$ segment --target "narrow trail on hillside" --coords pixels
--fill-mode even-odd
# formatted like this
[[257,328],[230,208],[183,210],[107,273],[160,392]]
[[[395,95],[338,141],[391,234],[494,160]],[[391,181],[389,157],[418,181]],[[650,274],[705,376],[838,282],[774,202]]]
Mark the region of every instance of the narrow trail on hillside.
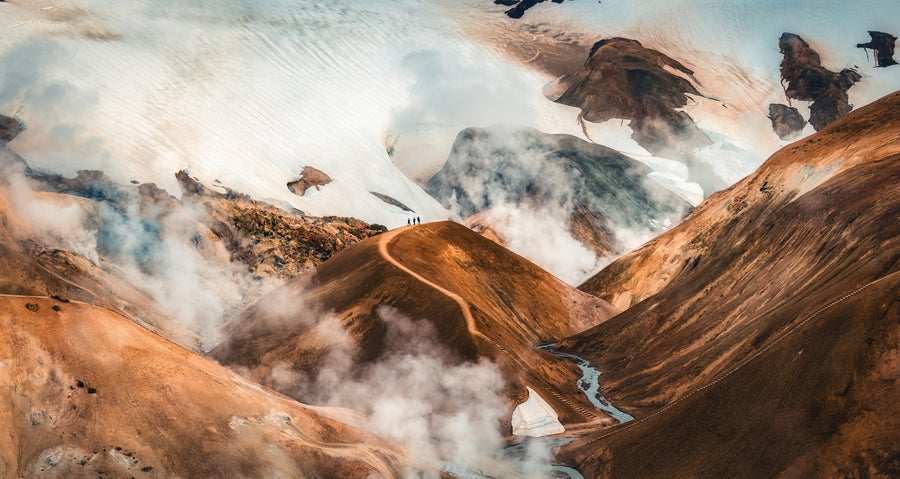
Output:
[[[411,227],[401,227],[379,235],[378,248],[382,258],[413,278],[452,299],[458,304],[464,316],[469,334],[482,340],[495,347],[521,368],[526,373],[531,370],[522,362],[520,358],[501,345],[479,331],[471,311],[471,305],[461,296],[425,278],[396,260],[388,251],[388,245],[397,236]],[[532,389],[540,389],[543,393],[548,393],[574,411],[589,419],[598,418],[596,414],[572,401],[552,388],[535,387]]]
[[380,235],[378,245],[380,255],[387,261],[405,273],[422,283],[436,290],[446,296],[454,300],[459,306],[464,316],[469,334],[476,336],[483,340],[496,346],[505,352],[509,353],[503,348],[478,330],[468,302],[459,295],[440,286],[434,283],[408,268],[391,256],[388,250],[388,243],[406,228],[399,228]]
[[581,444],[585,446],[594,443],[632,428],[644,422],[648,421],[665,413],[681,402],[698,394],[712,387],[726,379],[749,364],[793,334],[809,322],[823,313],[868,288],[893,276],[900,274],[899,270],[872,281],[828,303],[815,311],[762,348],[710,382],[694,389],[658,410],[648,415],[620,425],[612,427],[610,431]]

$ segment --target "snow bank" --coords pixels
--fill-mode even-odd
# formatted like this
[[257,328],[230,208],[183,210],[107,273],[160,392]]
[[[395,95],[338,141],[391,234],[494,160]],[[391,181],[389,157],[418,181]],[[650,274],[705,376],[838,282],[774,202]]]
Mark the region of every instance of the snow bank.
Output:
[[534,437],[540,437],[562,433],[565,429],[558,419],[558,415],[546,401],[537,393],[529,387],[528,390],[529,395],[527,400],[516,407],[513,413],[511,422],[514,435]]
[[[0,28],[0,57],[8,72],[0,76],[0,111],[21,117],[29,127],[11,146],[36,166],[71,175],[78,169],[102,169],[118,182],[153,182],[177,195],[174,173],[186,167],[208,186],[218,179],[225,186],[281,206],[292,206],[313,215],[347,215],[392,227],[405,225],[409,214],[372,196],[374,190],[410,206],[424,220],[445,220],[450,214],[404,174],[416,178],[440,168],[458,131],[466,127],[515,122],[558,133],[557,123],[575,133],[574,112],[542,98],[543,77],[466,37],[442,5],[453,2],[343,0],[323,3],[217,1],[179,2],[107,2],[99,0],[75,0],[61,4],[40,0],[28,5],[0,4],[0,19],[17,28]],[[335,180],[315,195],[298,196],[287,191],[286,182],[296,179],[304,166],[316,167]],[[399,171],[386,151],[397,137],[401,141],[395,159],[412,172]]]

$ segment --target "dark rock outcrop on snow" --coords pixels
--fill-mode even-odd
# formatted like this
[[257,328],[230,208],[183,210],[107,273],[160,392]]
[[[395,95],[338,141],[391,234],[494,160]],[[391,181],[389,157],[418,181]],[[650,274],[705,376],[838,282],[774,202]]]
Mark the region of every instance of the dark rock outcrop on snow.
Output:
[[415,211],[410,208],[403,203],[388,195],[376,192],[371,192],[369,193],[386,203],[397,207],[404,211],[414,213]]
[[[522,17],[527,10],[539,3],[542,3],[547,0],[494,0],[495,5],[496,4],[514,7],[504,12],[511,18],[517,19]],[[554,3],[560,4],[565,0],[550,0]]]
[[[459,133],[444,167],[427,182],[426,191],[447,207],[465,218],[503,204],[522,204],[560,214],[568,214],[567,222],[574,232],[599,228],[607,239],[615,238],[615,230],[622,227],[647,231],[654,220],[668,217],[675,223],[692,207],[678,196],[647,178],[650,171],[646,166],[614,150],[567,135],[553,135],[527,128],[495,127],[490,129],[470,128]],[[579,238],[596,251],[615,251],[615,244],[597,245]]]
[[812,102],[809,123],[818,131],[833,121],[846,115],[851,109],[846,91],[862,78],[855,70],[845,69],[839,72],[833,72],[823,67],[818,53],[811,48],[800,36],[790,33],[783,33],[779,40],[779,47],[783,57],[780,68],[783,83],[787,83],[785,90],[787,98]]
[[305,166],[301,172],[299,179],[287,183],[287,187],[292,193],[303,196],[309,187],[315,187],[318,192],[321,187],[333,181],[327,174],[322,171],[310,166]]
[[773,129],[780,139],[784,140],[793,138],[799,134],[803,129],[807,122],[797,109],[783,104],[773,104],[769,104],[769,112],[768,116],[772,122]]
[[[693,83],[685,77],[692,77],[693,72],[681,63],[656,50],[645,48],[639,41],[623,38],[609,38],[595,43],[582,70],[563,77],[560,82],[564,92],[554,101],[581,108],[583,120],[598,123],[614,118],[630,119],[634,140],[653,154],[668,154],[687,158],[696,147],[708,145],[711,140],[696,127],[688,113],[677,110],[688,103],[688,94],[700,95]],[[684,76],[667,71],[665,67],[681,72]]]
[[877,31],[868,31],[871,38],[871,42],[856,44],[857,48],[870,49],[874,50],[875,67],[885,67],[899,64],[893,57],[897,37],[891,34]]
[[0,147],[11,141],[23,131],[24,131],[24,125],[16,118],[0,115]]
[[100,170],[78,170],[75,177],[70,178],[57,174],[43,174],[32,171],[32,177],[40,181],[34,188],[40,190],[77,196],[105,203],[120,211],[126,211],[129,201],[129,194],[124,187],[115,183]]

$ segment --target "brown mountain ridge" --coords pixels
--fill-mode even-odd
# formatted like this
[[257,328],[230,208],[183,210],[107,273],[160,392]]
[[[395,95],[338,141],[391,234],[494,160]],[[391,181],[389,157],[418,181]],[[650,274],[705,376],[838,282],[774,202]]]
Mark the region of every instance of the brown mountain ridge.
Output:
[[746,477],[834,477],[896,475],[900,469],[898,395],[898,271],[900,267],[900,199],[894,192],[900,181],[900,91],[848,115],[817,134],[780,150],[748,178],[706,200],[681,224],[616,261],[580,287],[627,310],[608,321],[563,341],[557,346],[592,360],[603,372],[603,390],[618,405],[636,413],[636,422],[574,442],[569,451],[589,477],[651,477],[684,475]]
[[314,372],[325,354],[308,319],[309,307],[273,310],[270,305],[306,304],[334,314],[358,346],[360,362],[373,361],[392,347],[385,322],[379,317],[379,309],[386,304],[415,321],[425,321],[435,330],[441,345],[451,352],[450,361],[475,361],[482,356],[496,360],[509,375],[510,407],[526,398],[525,384],[531,387],[552,404],[565,422],[580,423],[598,416],[575,386],[579,374],[574,364],[536,349],[536,345],[580,331],[611,316],[616,311],[605,302],[568,286],[531,263],[465,227],[450,221],[397,229],[348,248],[320,266],[314,276],[292,282],[263,299],[228,327],[228,338],[211,354],[223,364],[247,369],[251,377],[267,385],[278,387],[271,379],[272,368],[278,364],[288,364],[300,371]]

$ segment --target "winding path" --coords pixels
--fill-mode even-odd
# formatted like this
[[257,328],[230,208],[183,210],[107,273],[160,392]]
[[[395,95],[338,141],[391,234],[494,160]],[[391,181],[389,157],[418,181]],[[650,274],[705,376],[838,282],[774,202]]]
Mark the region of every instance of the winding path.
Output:
[[454,300],[459,306],[464,316],[469,334],[477,337],[496,346],[505,352],[508,353],[503,347],[497,344],[478,330],[468,302],[459,295],[442,287],[418,274],[402,264],[390,255],[388,249],[388,245],[392,239],[396,237],[399,233],[411,227],[401,227],[379,235],[378,248],[382,258],[418,281],[438,291],[444,295]]
[[[801,328],[809,322],[823,313],[875,284],[887,279],[900,273],[898,271],[870,282],[819,308],[764,347],[712,381],[691,391],[649,415],[611,427],[609,432],[589,440],[585,445],[593,443],[627,430],[661,415],[672,409],[675,405],[708,389],[729,377],[755,360]],[[519,365],[525,367],[519,358],[478,330],[473,317],[470,304],[458,294],[448,290],[425,278],[404,265],[391,256],[388,250],[389,242],[408,228],[402,227],[380,235],[378,246],[380,254],[385,260],[415,279],[454,300],[459,306],[465,318],[468,330],[471,335],[479,338],[496,347]],[[597,415],[576,404],[553,389],[547,391],[555,398],[582,415],[592,419],[597,417]],[[567,425],[566,429],[596,425],[596,419],[587,422]]]
[[[408,226],[395,229],[379,235],[378,248],[382,258],[413,278],[452,299],[458,304],[464,316],[469,334],[482,340],[498,349],[519,366],[527,374],[530,370],[519,357],[511,352],[503,346],[479,331],[471,311],[471,305],[461,296],[425,278],[396,260],[390,253],[388,249],[389,243],[402,232],[412,228]],[[542,392],[548,393],[574,411],[591,420],[597,418],[597,414],[579,405],[552,388],[537,387],[525,384],[533,389],[538,389]]]

